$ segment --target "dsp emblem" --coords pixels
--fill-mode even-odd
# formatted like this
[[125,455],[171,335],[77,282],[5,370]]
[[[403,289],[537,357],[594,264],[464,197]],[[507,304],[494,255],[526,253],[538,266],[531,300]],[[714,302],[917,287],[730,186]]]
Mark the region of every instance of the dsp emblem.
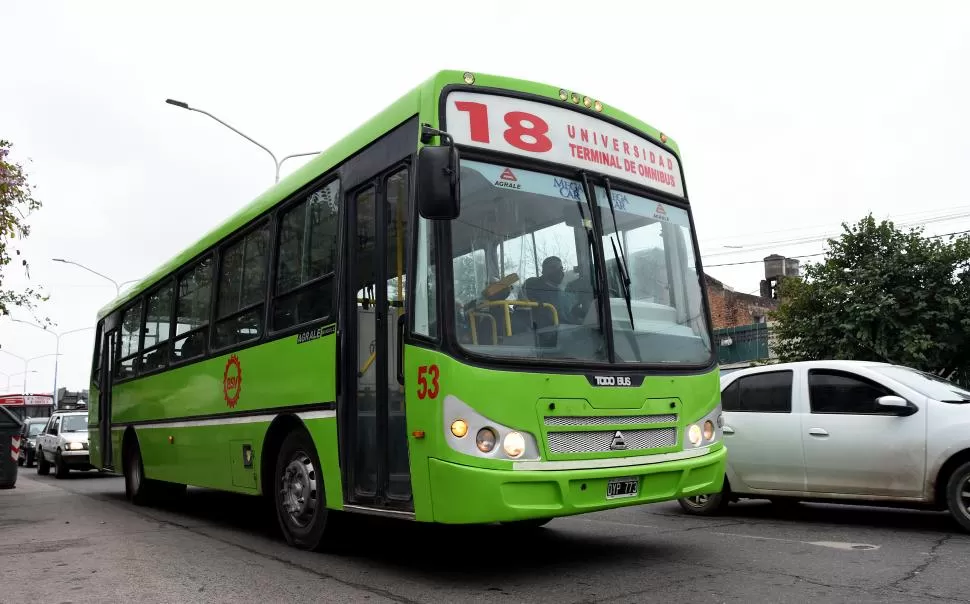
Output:
[[229,408],[234,408],[238,402],[241,393],[242,379],[243,378],[241,364],[236,354],[232,354],[227,361],[224,371],[223,383],[224,397],[226,403]]

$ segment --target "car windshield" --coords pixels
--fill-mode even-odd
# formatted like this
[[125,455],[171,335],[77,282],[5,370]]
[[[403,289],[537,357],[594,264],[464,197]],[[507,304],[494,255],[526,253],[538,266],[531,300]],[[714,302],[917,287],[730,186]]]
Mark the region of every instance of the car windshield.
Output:
[[[703,311],[700,283],[693,259],[691,233],[687,211],[641,197],[612,192],[618,229],[614,225],[605,189],[597,188],[598,205],[606,236],[597,238],[585,187],[577,180],[494,164],[463,160],[461,170],[461,212],[451,224],[453,289],[459,345],[480,355],[607,362],[610,357],[599,309],[594,247],[605,245],[610,287],[610,304],[617,362],[700,364],[711,359],[712,352]],[[610,239],[618,239],[630,261],[631,303],[628,309]]]
[[45,427],[46,423],[41,422],[32,423],[28,424],[28,436],[34,436],[41,433]]
[[907,367],[894,365],[892,366],[874,366],[873,369],[901,383],[925,396],[936,400],[954,403],[970,403],[970,391],[938,376]]
[[83,415],[64,415],[62,421],[61,432],[87,432],[87,416]]

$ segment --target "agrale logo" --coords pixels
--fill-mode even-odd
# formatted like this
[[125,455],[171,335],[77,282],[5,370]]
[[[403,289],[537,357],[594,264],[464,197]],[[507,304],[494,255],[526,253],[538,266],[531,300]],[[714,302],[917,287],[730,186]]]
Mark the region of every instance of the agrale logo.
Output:
[[240,397],[242,381],[242,374],[241,365],[237,355],[232,354],[227,361],[224,372],[223,384],[224,396],[227,406],[231,408],[235,407]]
[[519,190],[522,186],[517,182],[517,178],[510,168],[506,168],[501,174],[498,180],[494,182],[494,186]]
[[623,450],[627,449],[624,437],[620,431],[616,431],[612,439],[610,446],[610,450]]

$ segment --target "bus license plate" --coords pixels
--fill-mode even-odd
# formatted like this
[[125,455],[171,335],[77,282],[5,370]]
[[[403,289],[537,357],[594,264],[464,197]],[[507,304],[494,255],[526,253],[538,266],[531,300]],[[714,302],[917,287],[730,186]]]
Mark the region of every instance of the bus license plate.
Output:
[[634,497],[638,496],[638,489],[639,481],[635,478],[619,478],[612,479],[608,482],[606,499],[612,499]]

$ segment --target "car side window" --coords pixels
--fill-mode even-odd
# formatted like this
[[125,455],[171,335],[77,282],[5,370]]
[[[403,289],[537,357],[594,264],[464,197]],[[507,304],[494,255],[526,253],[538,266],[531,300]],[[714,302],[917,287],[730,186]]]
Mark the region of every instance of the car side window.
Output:
[[787,370],[760,373],[739,378],[731,386],[737,385],[737,407],[733,411],[763,413],[790,413],[792,408],[792,393],[793,371]]
[[876,400],[881,397],[896,394],[885,387],[862,376],[844,371],[813,369],[809,371],[809,392],[811,412],[817,414],[895,415],[891,410],[886,410],[877,404]]
[[741,411],[739,392],[740,394],[740,380],[734,380],[721,394],[722,411]]
[[56,417],[53,421],[50,430],[50,434],[54,434],[54,435],[58,434],[60,425],[60,417]]

